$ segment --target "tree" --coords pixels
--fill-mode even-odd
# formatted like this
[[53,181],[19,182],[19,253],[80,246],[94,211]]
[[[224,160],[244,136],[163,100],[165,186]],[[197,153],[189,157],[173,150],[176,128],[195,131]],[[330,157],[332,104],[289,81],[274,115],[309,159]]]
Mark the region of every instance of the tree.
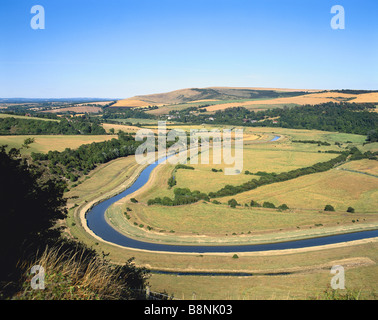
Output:
[[275,205],[273,203],[269,202],[264,202],[263,205],[264,208],[275,208]]
[[261,207],[261,205],[255,201],[253,200],[251,200],[250,205],[252,207]]
[[278,205],[278,209],[283,210],[287,210],[290,208],[285,204],[283,204],[279,206]]
[[374,129],[376,130],[372,130],[368,132],[366,141],[371,142],[377,142],[378,140],[378,129]]
[[348,207],[347,212],[352,213],[356,212],[354,211],[356,210],[352,207]]
[[35,139],[33,138],[26,138],[24,141],[23,145],[22,146],[23,148],[27,148],[28,149],[30,144],[34,143],[35,141]]
[[[0,187],[1,210],[0,215],[0,256],[2,257],[0,267],[0,283],[10,281],[14,282],[19,276],[16,266],[21,257],[26,258],[29,256],[34,255],[37,250],[43,250],[47,244],[56,242],[60,235],[60,230],[57,228],[51,229],[56,225],[57,221],[66,217],[66,201],[63,197],[63,192],[65,185],[61,180],[49,179],[44,176],[44,172],[34,166],[28,164],[26,160],[21,158],[19,149],[11,149],[8,153],[5,149],[5,146],[0,146],[0,176],[2,180]],[[7,288],[12,291],[12,286]]]
[[324,209],[324,211],[335,211],[334,207],[331,205],[327,204]]
[[232,199],[228,201],[228,205],[232,208],[235,208],[238,204],[236,200],[234,199]]
[[176,185],[177,182],[173,176],[168,179],[168,184],[169,188],[171,188],[175,185]]

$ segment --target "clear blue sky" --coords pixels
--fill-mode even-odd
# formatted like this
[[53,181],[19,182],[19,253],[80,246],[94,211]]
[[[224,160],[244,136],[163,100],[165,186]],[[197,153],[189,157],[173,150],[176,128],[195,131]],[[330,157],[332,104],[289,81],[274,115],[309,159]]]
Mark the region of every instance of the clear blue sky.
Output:
[[[378,89],[378,0],[370,0],[136,0],[0,0],[0,97],[97,97],[124,98],[139,94],[156,93],[191,87],[227,86],[332,89],[340,88],[363,89]],[[30,12],[32,5],[41,5],[45,8],[46,30],[33,30],[30,26],[30,21],[33,16]],[[345,30],[333,30],[330,26],[332,5],[341,4],[345,10]]]

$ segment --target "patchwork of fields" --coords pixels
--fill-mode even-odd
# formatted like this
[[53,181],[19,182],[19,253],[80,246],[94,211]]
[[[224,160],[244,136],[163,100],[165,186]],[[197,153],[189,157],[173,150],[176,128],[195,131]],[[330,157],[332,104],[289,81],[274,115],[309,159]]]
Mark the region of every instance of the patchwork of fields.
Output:
[[[216,198],[219,204],[203,201],[188,205],[175,206],[147,205],[149,199],[166,197],[174,198],[174,188],[187,188],[207,193],[216,191],[226,185],[239,185],[252,179],[259,179],[258,172],[279,173],[309,166],[335,158],[338,155],[325,151],[336,151],[355,146],[361,146],[364,140],[364,136],[317,131],[278,129],[272,132],[270,128],[247,128],[244,135],[243,170],[239,175],[226,176],[224,172],[226,165],[212,164],[212,149],[200,154],[199,158],[209,152],[210,164],[193,164],[189,161],[187,165],[192,166],[194,170],[178,169],[175,173],[176,184],[172,189],[167,184],[175,169],[175,165],[167,163],[154,170],[149,182],[134,194],[121,200],[108,210],[107,218],[116,228],[129,235],[154,241],[203,242],[202,236],[208,237],[206,241],[254,242],[259,239],[264,241],[279,234],[284,238],[300,237],[314,232],[327,234],[334,232],[342,227],[356,229],[376,222],[377,192],[378,181],[373,175],[361,174],[365,171],[371,174],[378,174],[374,160],[363,160],[350,162],[328,171],[304,176],[291,180],[264,186],[232,196]],[[83,182],[69,193],[78,196],[82,200],[85,194],[100,196],[101,185],[96,185],[92,192],[86,191],[91,189],[95,180],[91,178]],[[259,203],[270,202],[277,206],[285,203],[290,209],[282,212],[275,209],[250,207],[251,199]],[[291,142],[298,139],[307,140],[312,139],[329,142],[330,146],[320,146],[312,144]],[[336,211],[330,213],[324,212],[324,207],[328,204],[333,205]],[[235,199],[239,205],[233,209],[228,206],[229,199]],[[121,169],[111,163],[107,166],[116,172],[121,173]],[[275,135],[281,135],[277,142],[267,142]],[[350,214],[345,211],[351,206],[355,209],[355,214]],[[137,198],[138,203],[130,202],[131,197]],[[93,177],[100,181],[99,175],[94,173]],[[244,174],[247,170],[252,174]]]
[[[216,198],[219,204],[202,200],[192,204],[176,206],[148,205],[147,200],[158,197],[174,197],[174,188],[187,188],[205,193],[214,192],[227,185],[240,185],[252,179],[260,179],[258,172],[279,173],[306,167],[335,158],[338,154],[326,151],[339,152],[355,146],[362,151],[378,151],[378,143],[364,144],[366,136],[341,133],[277,128],[244,128],[243,170],[239,175],[226,176],[223,171],[230,165],[212,164],[213,150],[204,151],[199,156],[199,164],[195,164],[192,158],[187,164],[195,170],[175,169],[175,165],[165,164],[154,170],[148,183],[134,194],[119,201],[106,212],[106,220],[122,233],[140,240],[173,244],[246,244],[290,240],[372,228],[378,224],[378,161],[366,159],[344,163],[330,170],[264,186],[234,195]],[[342,261],[347,256],[354,260],[350,264],[373,265],[369,267],[351,269],[350,273],[356,283],[362,277],[374,287],[374,279],[370,279],[368,269],[374,270],[374,244],[360,244],[359,254],[351,247],[337,247],[323,251],[326,255],[314,252],[290,253],[269,257],[270,265],[259,255],[239,255],[239,259],[233,259],[228,255],[170,255],[168,260],[163,254],[124,249],[95,239],[85,231],[79,212],[87,205],[127,187],[142,168],[131,155],[100,165],[88,175],[83,177],[67,192],[69,215],[65,223],[67,236],[76,238],[99,251],[108,252],[112,261],[121,262],[134,255],[136,263],[153,269],[172,270],[248,271],[261,272],[261,277],[242,280],[235,291],[235,277],[218,279],[203,277],[204,285],[199,285],[195,276],[180,279],[173,275],[153,275],[150,282],[154,290],[166,290],[184,298],[192,293],[194,281],[202,299],[249,298],[304,298],[309,294],[318,294],[324,287],[322,283],[327,283],[327,276],[316,271],[300,272],[301,266],[310,270],[321,270],[330,259]],[[35,142],[22,152],[26,155],[35,152],[62,151],[66,148],[76,148],[83,144],[108,140],[118,137],[110,134],[110,129],[137,132],[138,127],[120,124],[102,124],[108,134],[100,136],[0,136],[0,143],[20,148],[26,138],[35,138]],[[281,277],[275,277],[272,286],[266,285],[272,280],[263,275],[271,270],[293,273],[293,282],[288,282]],[[285,204],[290,208],[286,210],[250,206],[252,200],[261,204],[269,202],[277,206]],[[181,125],[176,127],[187,131],[204,128],[210,130],[218,127],[212,125],[200,126]],[[312,140],[328,142],[329,145],[293,142],[293,140]],[[176,184],[172,189],[168,185],[168,180],[174,172]],[[296,281],[303,281],[311,286],[311,290],[297,286]],[[208,153],[210,164],[201,164],[200,158]],[[234,198],[239,205],[232,209],[227,202]],[[324,208],[328,203],[336,209],[332,212],[325,212]],[[313,286],[310,282],[320,278],[319,286]],[[347,213],[347,207],[354,207],[355,213]],[[274,136],[281,136],[277,141],[269,142]],[[156,132],[157,128],[150,123],[148,127]],[[207,285],[212,285],[214,290],[208,290]],[[231,126],[218,126],[220,130]],[[131,202],[131,198],[137,199],[137,203]],[[175,128],[172,123],[168,128]]]

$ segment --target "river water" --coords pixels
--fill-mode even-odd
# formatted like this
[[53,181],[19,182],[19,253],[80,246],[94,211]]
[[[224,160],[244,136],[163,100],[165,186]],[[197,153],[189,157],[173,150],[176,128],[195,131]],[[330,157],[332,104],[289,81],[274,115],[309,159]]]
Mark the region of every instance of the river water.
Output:
[[[104,240],[122,246],[136,249],[140,249],[154,251],[179,252],[188,253],[225,252],[229,253],[236,252],[249,252],[292,249],[310,247],[344,242],[369,238],[378,237],[378,230],[364,231],[337,235],[307,239],[275,243],[247,245],[224,245],[220,246],[216,245],[172,245],[157,243],[153,243],[136,240],[123,235],[107,223],[105,219],[105,212],[109,206],[121,199],[141,188],[149,179],[151,173],[164,159],[162,159],[150,165],[145,168],[135,182],[127,189],[121,193],[96,205],[86,213],[87,226],[98,236]],[[276,141],[280,137],[276,136],[270,141]]]

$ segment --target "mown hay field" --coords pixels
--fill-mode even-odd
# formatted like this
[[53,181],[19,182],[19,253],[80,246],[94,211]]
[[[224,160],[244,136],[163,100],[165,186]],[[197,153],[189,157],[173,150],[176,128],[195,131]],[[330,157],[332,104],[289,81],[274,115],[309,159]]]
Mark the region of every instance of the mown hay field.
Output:
[[325,103],[330,102],[344,102],[367,103],[373,103],[378,102],[378,93],[355,94],[351,94],[332,92],[324,92],[320,93],[315,93],[302,95],[294,97],[289,97],[270,99],[251,101],[238,102],[224,103],[217,104],[207,107],[207,111],[212,111],[223,110],[229,108],[242,106],[247,108],[256,105],[267,105],[271,106],[280,105],[304,105],[308,104],[313,105]]

